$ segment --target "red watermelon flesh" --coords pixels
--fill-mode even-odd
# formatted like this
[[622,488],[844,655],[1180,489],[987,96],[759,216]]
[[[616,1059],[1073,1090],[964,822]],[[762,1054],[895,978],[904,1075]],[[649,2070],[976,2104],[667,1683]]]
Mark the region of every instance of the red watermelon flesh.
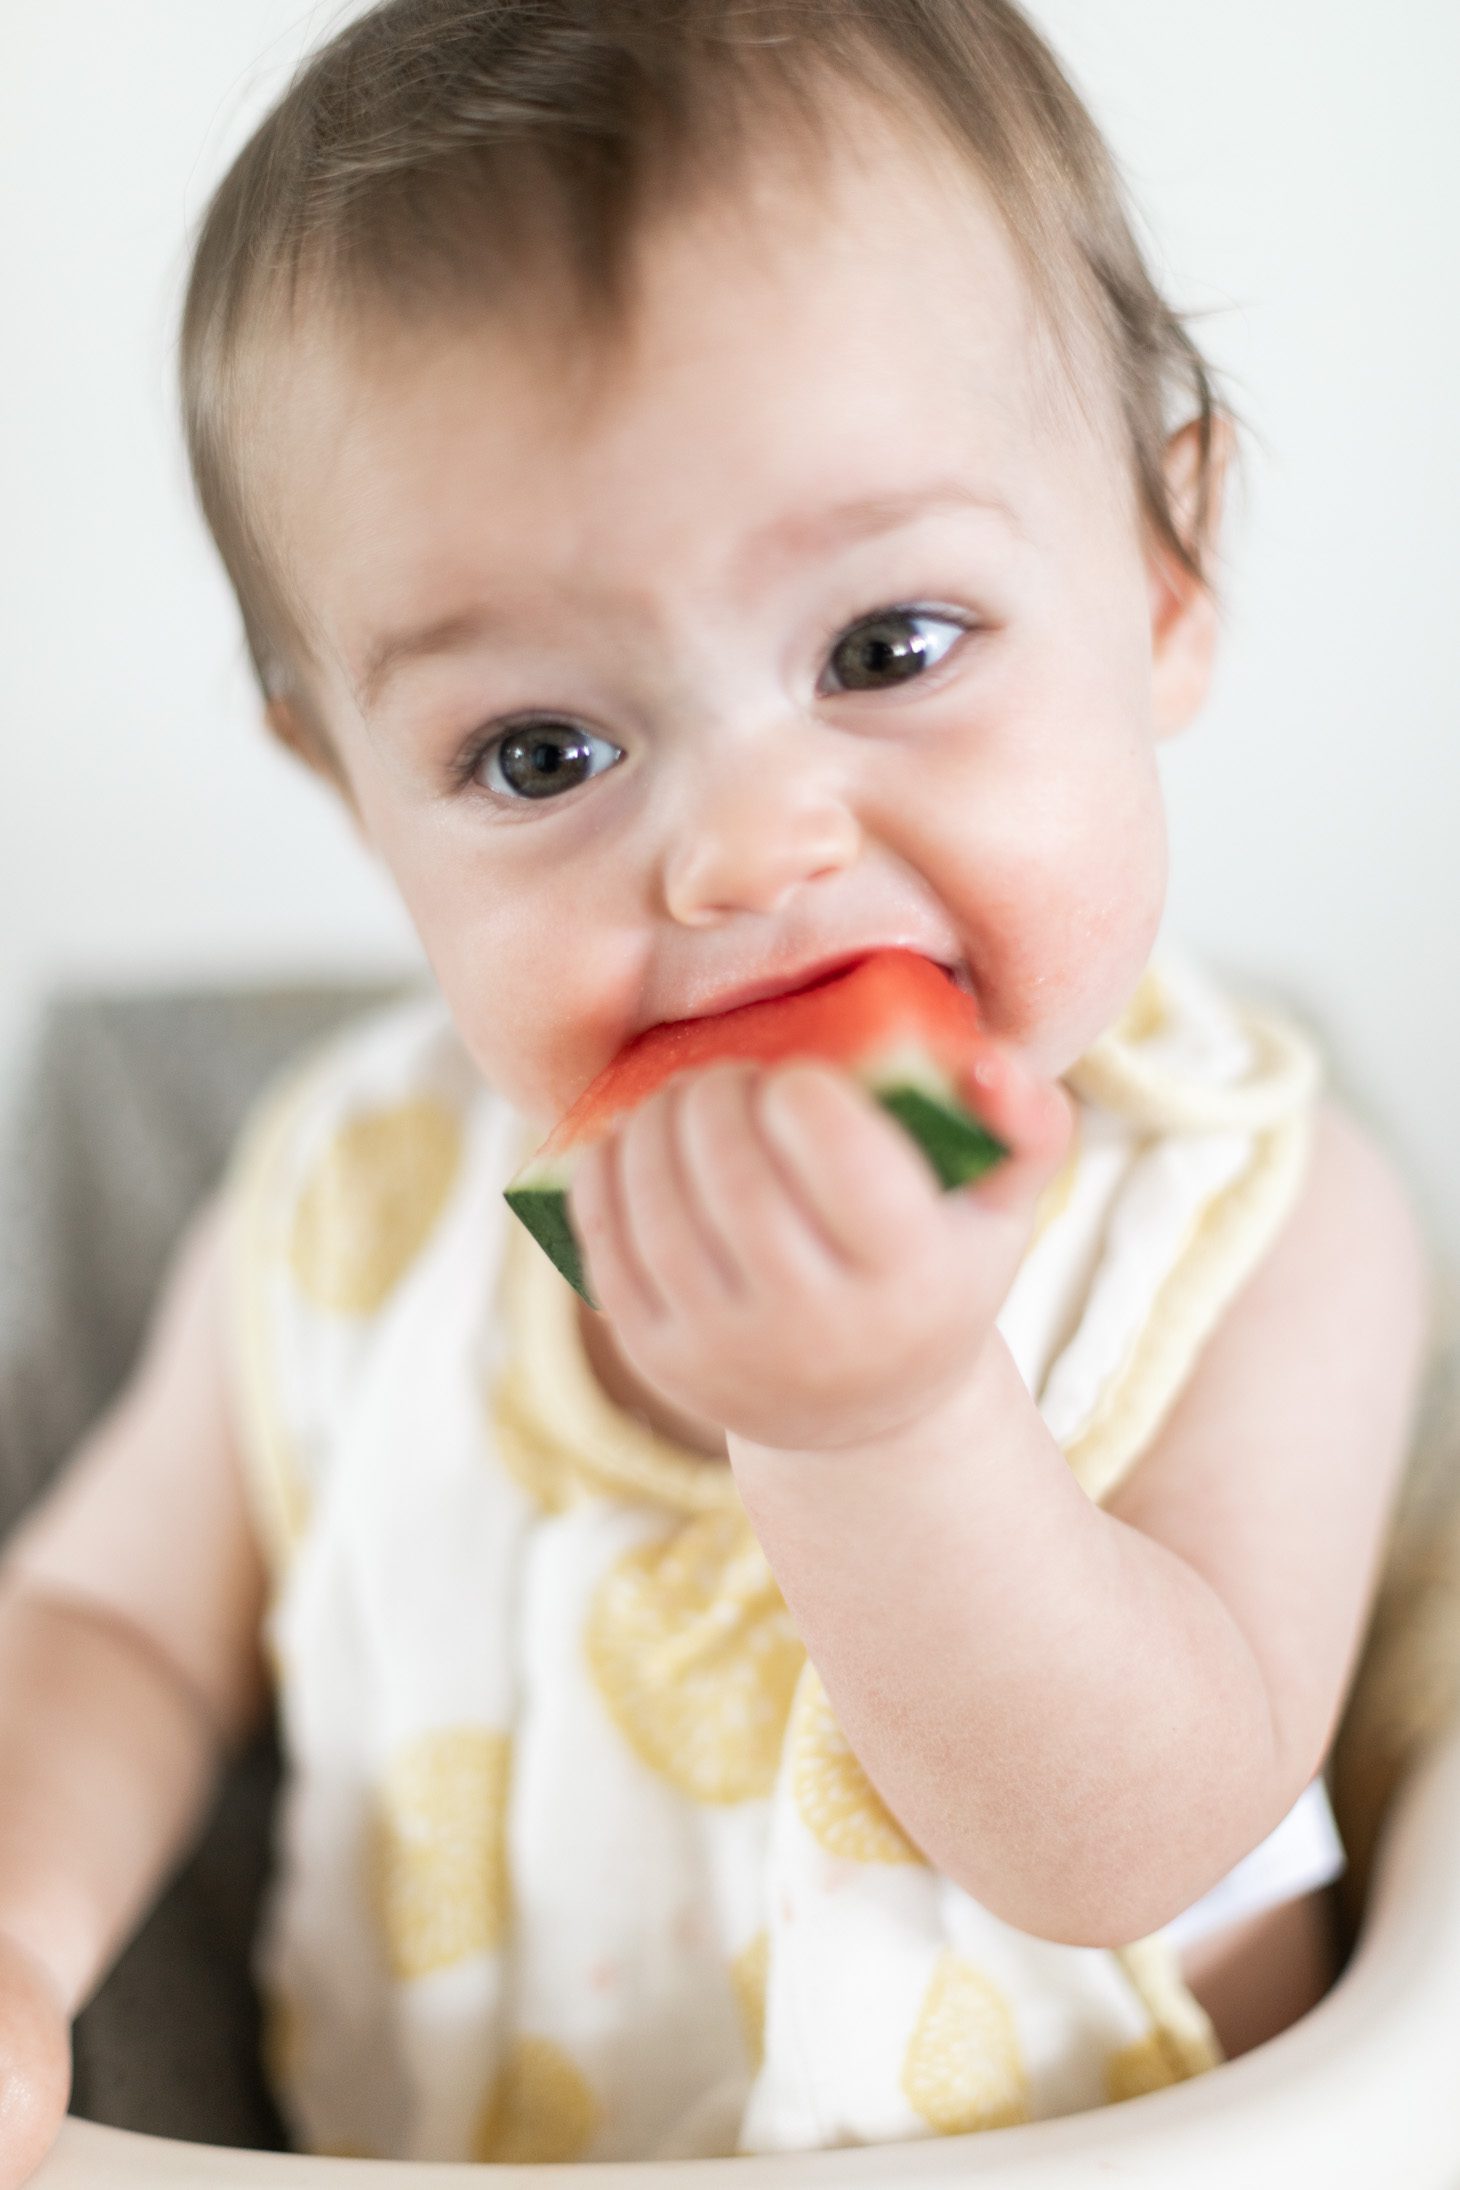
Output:
[[804,1056],[843,1067],[899,1122],[923,1150],[944,1191],[973,1182],[1009,1152],[967,1105],[963,1093],[972,1067],[987,1048],[975,1002],[933,961],[907,950],[885,948],[804,989],[701,1017],[655,1025],[633,1038],[578,1098],[540,1148],[523,1164],[505,1189],[505,1199],[570,1283],[593,1308],[568,1210],[567,1190],[580,1154],[677,1074],[724,1060],[744,1060],[769,1065]]

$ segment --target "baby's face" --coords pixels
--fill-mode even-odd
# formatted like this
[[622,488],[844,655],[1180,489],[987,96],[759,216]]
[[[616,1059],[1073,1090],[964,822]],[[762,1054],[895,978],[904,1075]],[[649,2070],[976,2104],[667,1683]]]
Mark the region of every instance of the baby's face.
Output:
[[[1065,1070],[1130,997],[1160,923],[1167,864],[1155,740],[1168,727],[1152,638],[1157,589],[1141,543],[1127,463],[1080,415],[1043,397],[1032,311],[1008,243],[967,176],[869,131],[823,190],[767,167],[752,216],[708,209],[678,215],[649,238],[633,349],[603,382],[577,391],[522,324],[295,366],[275,492],[277,520],[330,650],[320,697],[363,834],[394,877],[467,1046],[485,1077],[545,1131],[632,1034],[792,968],[885,940],[967,963],[986,1026],[1051,1077]],[[438,626],[432,650],[381,661],[387,642]]]

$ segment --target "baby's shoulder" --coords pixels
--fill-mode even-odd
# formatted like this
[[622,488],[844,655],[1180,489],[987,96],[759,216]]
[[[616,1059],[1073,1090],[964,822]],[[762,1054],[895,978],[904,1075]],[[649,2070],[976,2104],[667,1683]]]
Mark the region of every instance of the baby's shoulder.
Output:
[[1376,1570],[1379,1547],[1411,1444],[1431,1314],[1429,1261],[1414,1204],[1391,1157],[1343,1103],[1327,1095],[1317,1103],[1301,1189],[1269,1249],[1227,1305],[1178,1401],[1138,1465],[1105,1502],[1107,1510],[1193,1564],[1226,1604],[1267,1676],[1275,1716],[1291,1757],[1293,1794],[1312,1776],[1333,1724]]
[[1435,1268],[1424,1224],[1412,1189],[1390,1147],[1344,1100],[1329,1091],[1315,1105],[1310,1161],[1301,1195],[1277,1245],[1267,1283],[1273,1320],[1300,1347],[1317,1343],[1304,1324],[1307,1316],[1335,1312],[1330,1303],[1343,1302],[1350,1328],[1349,1342],[1340,1350],[1329,1347],[1322,1356],[1340,1370],[1359,1375],[1369,1360],[1398,1387],[1411,1361],[1418,1363],[1429,1335]]

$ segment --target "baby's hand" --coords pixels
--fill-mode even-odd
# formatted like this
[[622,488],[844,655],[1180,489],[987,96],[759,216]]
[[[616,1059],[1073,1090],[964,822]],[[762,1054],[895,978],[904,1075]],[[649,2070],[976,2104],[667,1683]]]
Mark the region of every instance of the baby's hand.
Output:
[[776,1448],[831,1449],[895,1434],[937,1408],[974,1372],[1029,1240],[1039,1195],[1067,1149],[1074,1113],[1061,1087],[1040,1081],[1007,1049],[992,1043],[967,1091],[969,1104],[1012,1152],[974,1186],[945,1192],[913,1140],[850,1076],[814,1059],[770,1068],[736,1061],[679,1074],[582,1158],[569,1192],[571,1218],[585,1254],[591,1287],[631,1364],[676,1404],[746,1439]]
[[0,2190],[14,2190],[30,2178],[52,2146],[66,2112],[71,2082],[71,2029],[55,1984],[30,1952],[0,1932]]

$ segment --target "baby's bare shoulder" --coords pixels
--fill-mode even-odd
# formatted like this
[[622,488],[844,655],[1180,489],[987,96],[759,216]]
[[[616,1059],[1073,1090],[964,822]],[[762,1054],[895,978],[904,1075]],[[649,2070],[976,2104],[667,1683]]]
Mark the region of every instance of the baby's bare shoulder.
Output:
[[1430,1272],[1424,1237],[1409,1193],[1391,1157],[1343,1106],[1327,1098],[1318,1105],[1310,1161],[1297,1202],[1268,1254],[1228,1307],[1159,1436],[1105,1509],[1175,1551],[1219,1592],[1264,1672],[1294,1798],[1322,1761],[1340,1710],[1377,1579],[1385,1529],[1411,1436],[1429,1328]]
[[6,1542],[0,1566],[8,1585],[43,1589],[125,1622],[161,1653],[193,1689],[230,1745],[241,1745],[258,1724],[268,1694],[259,1635],[268,1582],[246,1502],[242,1469],[228,1414],[223,1346],[223,1208],[216,1195],[200,1206],[173,1253],[136,1366],[118,1396],[67,1460],[51,1489]]

